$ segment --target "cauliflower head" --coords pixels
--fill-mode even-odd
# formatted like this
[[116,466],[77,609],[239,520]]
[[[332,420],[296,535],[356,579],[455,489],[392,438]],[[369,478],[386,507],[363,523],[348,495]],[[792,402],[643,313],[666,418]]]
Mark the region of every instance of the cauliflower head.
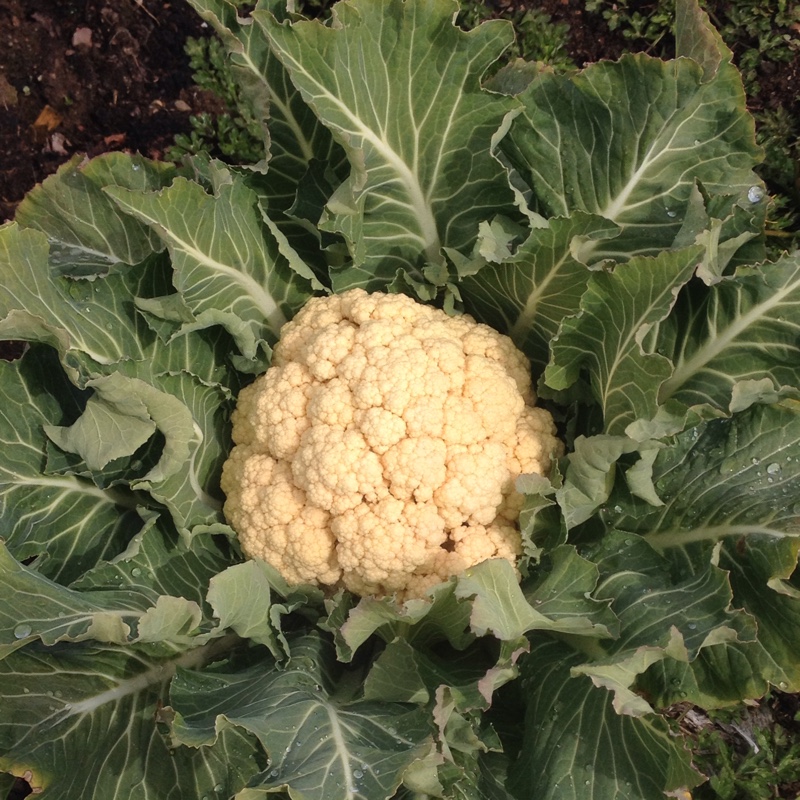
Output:
[[423,596],[430,587],[488,558],[515,560],[522,550],[517,521],[522,499],[513,486],[520,473],[545,474],[563,448],[549,412],[535,406],[528,361],[511,340],[468,316],[453,317],[401,294],[368,293],[357,288],[342,294],[312,299],[281,332],[270,369],[241,391],[232,417],[234,446],[223,468],[224,511],[247,556],[268,560],[289,582],[340,585],[359,595],[395,595],[400,599]]

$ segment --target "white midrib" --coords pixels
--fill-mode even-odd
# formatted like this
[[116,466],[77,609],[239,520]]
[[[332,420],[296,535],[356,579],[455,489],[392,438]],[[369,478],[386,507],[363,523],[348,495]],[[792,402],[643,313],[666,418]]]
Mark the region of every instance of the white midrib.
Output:
[[342,766],[346,792],[348,798],[353,797],[353,776],[350,764],[350,752],[344,737],[340,721],[335,709],[325,703],[325,707],[331,726],[331,735],[336,748],[337,755]]
[[643,174],[648,170],[651,165],[651,157],[655,144],[653,144],[648,150],[641,164],[632,175],[626,184],[615,198],[602,210],[598,212],[601,216],[616,222],[617,216],[623,211],[628,200],[640,181]]
[[757,525],[719,525],[708,527],[702,526],[688,530],[653,532],[642,537],[657,551],[662,551],[672,547],[679,547],[701,541],[715,541],[730,536],[742,536],[763,535],[775,538],[800,538],[800,533],[794,533],[779,531],[775,529]]
[[558,260],[548,272],[546,277],[539,283],[535,287],[529,296],[524,309],[511,329],[509,335],[512,340],[518,343],[522,337],[526,334],[530,326],[530,320],[535,317],[537,307],[548,286],[555,278],[559,271],[566,261],[569,254],[566,251],[563,256]]
[[420,234],[427,257],[432,261],[438,261],[441,245],[435,219],[417,175],[392,147],[361,120],[338,98],[327,90],[290,55],[284,52],[285,58],[293,64],[297,72],[305,75],[316,88],[319,94],[339,109],[350,122],[353,130],[344,132],[355,133],[369,142],[395,172],[405,187],[409,198],[408,206],[413,212],[419,223]]
[[92,484],[80,481],[73,476],[58,477],[21,478],[14,483],[22,486],[54,488],[64,491],[78,492],[109,504],[131,508],[136,508],[137,504],[131,499],[111,490],[105,490]]
[[136,208],[130,208],[145,221],[156,226],[166,234],[172,242],[186,254],[202,265],[230,278],[232,282],[239,284],[253,300],[259,311],[272,329],[277,331],[287,320],[285,316],[273,298],[265,291],[261,285],[250,276],[239,270],[235,269],[212,258],[197,248],[191,243],[181,238],[168,228],[160,221]]
[[[70,705],[68,716],[73,716],[90,713],[109,703],[118,701],[123,698],[142,691],[155,684],[165,684],[174,676],[178,668],[192,669],[203,665],[207,661],[211,645],[197,648],[185,653],[171,661],[157,665],[134,677],[120,682],[117,686]],[[219,641],[211,644],[218,645]]]
[[308,164],[314,157],[314,152],[302,129],[293,113],[289,104],[285,102],[273,92],[268,82],[264,80],[264,77],[250,57],[248,52],[243,48],[242,55],[250,70],[266,87],[270,103],[279,110],[287,124],[293,133],[296,141],[300,148],[304,159]]
[[721,353],[742,333],[759,319],[767,315],[770,310],[781,303],[788,295],[797,288],[797,280],[774,294],[767,301],[755,306],[749,311],[737,319],[720,335],[715,336],[708,344],[696,351],[694,355],[686,361],[681,363],[670,378],[662,384],[659,394],[659,403],[663,403],[677,392],[685,382]]

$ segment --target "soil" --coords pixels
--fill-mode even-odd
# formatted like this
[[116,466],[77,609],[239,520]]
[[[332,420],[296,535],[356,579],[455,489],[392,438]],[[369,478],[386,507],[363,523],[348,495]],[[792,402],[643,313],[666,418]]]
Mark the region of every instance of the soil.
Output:
[[0,0],[0,218],[9,219],[25,193],[77,152],[92,156],[111,150],[138,151],[153,158],[161,158],[177,133],[189,130],[189,117],[206,99],[194,89],[184,46],[187,36],[201,36],[209,30],[184,0]]

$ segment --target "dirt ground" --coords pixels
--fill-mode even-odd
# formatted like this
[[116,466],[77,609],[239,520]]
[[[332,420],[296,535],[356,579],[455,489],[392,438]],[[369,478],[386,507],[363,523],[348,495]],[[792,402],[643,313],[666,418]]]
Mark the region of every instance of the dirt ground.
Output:
[[176,133],[189,130],[189,117],[197,104],[184,47],[185,37],[201,35],[206,28],[183,0],[0,0],[0,218],[9,219],[25,193],[75,153],[94,155],[111,150],[137,151],[154,158],[160,158]]

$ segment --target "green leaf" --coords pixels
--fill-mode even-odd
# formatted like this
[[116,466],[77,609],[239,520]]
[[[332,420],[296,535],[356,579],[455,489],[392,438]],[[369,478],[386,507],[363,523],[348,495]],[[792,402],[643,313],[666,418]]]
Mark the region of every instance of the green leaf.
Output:
[[232,171],[218,181],[214,195],[207,194],[199,184],[178,177],[170,187],[157,192],[134,192],[112,187],[105,190],[121,207],[155,229],[165,242],[172,258],[175,285],[195,319],[194,327],[221,325],[231,334],[246,358],[254,359],[261,342],[274,343],[281,327],[310,296],[308,284],[290,269],[279,253],[277,244],[264,225],[256,205],[256,195]]
[[92,281],[68,279],[52,271],[49,264],[49,248],[46,234],[32,229],[22,229],[15,222],[0,228],[0,282],[6,290],[0,300],[0,333],[3,337],[42,342],[54,346],[72,370],[83,355],[99,365],[112,365],[124,359],[141,357],[141,350],[136,331],[130,324],[119,324],[131,318],[129,285],[136,282],[138,273],[135,269]]
[[604,516],[609,527],[641,533],[646,541],[661,554],[678,574],[696,574],[698,581],[720,567],[729,571],[733,606],[745,610],[757,623],[758,641],[746,636],[713,643],[717,649],[692,666],[695,676],[685,676],[686,670],[677,666],[676,685],[658,689],[667,697],[695,691],[694,698],[710,703],[716,694],[710,679],[718,672],[719,690],[717,700],[732,699],[738,690],[749,694],[763,688],[767,680],[793,687],[799,682],[795,652],[800,648],[800,601],[793,578],[800,541],[797,516],[800,505],[800,465],[797,454],[800,437],[800,410],[797,403],[788,402],[774,406],[757,405],[730,418],[711,421],[678,435],[671,446],[660,451],[653,465],[653,483],[664,504],[657,510],[621,493],[612,499]]
[[125,550],[111,561],[102,562],[85,573],[69,587],[82,592],[91,592],[124,590],[129,595],[140,595],[148,599],[148,605],[155,605],[161,595],[179,596],[200,605],[204,604],[210,581],[230,564],[232,557],[225,543],[207,534],[195,533],[189,545],[177,536],[165,517],[152,515],[146,522],[142,530],[132,538]]
[[682,293],[672,314],[659,325],[656,347],[674,361],[674,373],[662,385],[659,392],[659,403],[672,399],[685,406],[701,410],[708,407],[713,413],[729,413],[743,410],[754,402],[774,402],[782,395],[797,393],[800,381],[800,258],[796,254],[756,267],[738,269],[736,274],[707,289],[693,284]]
[[188,795],[194,797],[230,796],[239,790],[258,767],[256,743],[240,730],[224,730],[213,746],[200,748],[176,747],[169,738],[158,714],[166,702],[169,683],[178,668],[196,668],[225,650],[231,643],[220,639],[210,645],[159,661],[129,649],[87,643],[70,645],[69,649],[29,646],[0,661],[0,682],[7,688],[3,693],[4,712],[0,721],[0,769],[28,779],[35,792],[53,790],[64,800],[103,800],[123,794],[132,800],[181,800]]
[[618,620],[607,603],[599,602],[592,595],[597,586],[600,575],[597,565],[580,556],[572,545],[562,545],[551,551],[541,565],[522,586],[527,602],[541,614],[556,623],[552,629],[566,633],[604,638],[618,635]]
[[80,397],[63,375],[53,349],[38,346],[32,348],[17,362],[0,362],[0,441],[4,455],[0,463],[0,512],[3,522],[3,537],[11,553],[19,560],[35,558],[34,567],[44,576],[66,584],[99,562],[117,555],[142,525],[134,498],[121,487],[100,488],[90,480],[75,474],[49,475],[44,472],[48,441],[43,430],[45,426],[63,422],[65,416],[80,413]]
[[31,569],[23,566],[12,557],[4,545],[0,544],[0,574],[3,586],[11,593],[0,601],[0,660],[19,648],[37,639],[48,645],[64,640],[79,641],[90,638],[107,642],[126,642],[131,632],[131,626],[140,616],[148,601],[130,592],[110,592],[101,596],[77,592],[54,583]]
[[659,387],[672,373],[670,362],[660,354],[645,352],[642,342],[652,328],[669,314],[681,285],[689,281],[701,250],[695,247],[673,252],[665,251],[655,258],[638,257],[616,267],[612,273],[600,272],[593,274],[581,301],[580,313],[564,320],[544,376],[546,386],[558,390],[568,388],[578,380],[582,369],[588,371],[594,397],[603,410],[605,434],[622,434],[629,423],[640,417],[650,418],[656,415]]
[[353,0],[337,5],[331,27],[308,21],[279,25],[268,13],[253,12],[304,99],[346,151],[352,174],[329,200],[323,227],[343,234],[350,244],[354,267],[333,278],[338,289],[358,284],[379,288],[392,281],[399,269],[413,272],[427,262],[440,263],[442,246],[468,251],[476,239],[479,222],[510,207],[511,196],[503,169],[491,154],[491,138],[515,103],[511,99],[482,91],[479,79],[510,43],[512,31],[503,22],[487,23],[466,34],[452,24],[458,4],[449,0],[374,3]]
[[607,258],[621,261],[637,254],[653,254],[670,247],[681,226],[688,201],[696,181],[700,181],[710,194],[741,194],[758,181],[751,170],[761,156],[755,143],[753,122],[745,109],[745,98],[738,72],[728,63],[721,64],[713,79],[707,80],[699,64],[687,59],[666,62],[640,54],[623,56],[618,62],[602,61],[587,67],[575,76],[560,76],[542,70],[519,97],[524,107],[499,147],[532,192],[531,211],[550,217],[569,216],[580,211],[601,216],[621,227],[618,238],[596,241],[591,251],[591,263]]
[[375,633],[390,642],[400,632],[418,642],[447,640],[455,649],[461,650],[474,640],[474,636],[469,630],[470,604],[462,601],[456,596],[454,583],[450,582],[433,588],[430,598],[410,600],[400,606],[391,598],[362,597],[354,607],[352,596],[345,593],[333,601],[325,627],[334,633],[338,659],[344,662],[350,661],[358,649]]
[[613,797],[622,800],[662,800],[665,792],[692,787],[701,781],[692,768],[689,754],[671,734],[664,720],[655,715],[639,718],[618,715],[612,707],[610,694],[594,687],[587,677],[570,675],[570,668],[582,659],[567,645],[545,636],[533,638],[531,653],[524,660],[523,677],[527,707],[522,749],[510,770],[510,788],[515,797],[534,797],[538,800],[584,800],[588,797]]
[[214,743],[221,732],[233,725],[255,734],[271,758],[268,768],[249,784],[267,794],[286,786],[294,797],[323,797],[327,800],[385,800],[393,795],[407,766],[429,748],[430,728],[423,710],[392,702],[350,701],[336,695],[333,651],[317,635],[294,642],[289,663],[281,670],[263,659],[242,671],[230,671],[221,667],[201,673],[183,670],[176,677],[171,690],[171,703],[176,712],[173,731],[178,740],[197,746]]
[[703,67],[703,79],[707,81],[712,79],[723,63],[729,63],[732,59],[732,53],[711,23],[707,14],[700,6],[697,0],[677,0],[675,6],[675,20],[676,56],[693,59]]
[[[303,199],[297,190],[308,173],[313,161],[335,164],[341,157],[330,133],[306,104],[292,83],[286,70],[272,51],[262,30],[249,18],[239,18],[236,6],[228,0],[188,0],[194,9],[212,25],[230,52],[230,63],[246,97],[264,123],[268,155],[267,205],[270,212],[288,212],[297,201]],[[259,11],[275,14],[282,22],[286,17],[286,2],[279,0],[260,0],[256,6]]]
[[581,298],[592,273],[580,259],[581,249],[586,242],[612,236],[617,230],[616,226],[603,219],[583,214],[576,214],[570,217],[549,220],[546,227],[532,230],[529,237],[512,256],[496,264],[488,264],[474,274],[463,278],[460,284],[466,310],[478,319],[509,335],[520,349],[532,360],[535,374],[541,374],[550,358],[550,343],[555,338],[562,320],[578,312]]
[[389,643],[374,663],[364,683],[364,699],[382,702],[425,703],[430,699],[430,694],[422,673],[422,666],[419,662],[418,653],[406,640],[398,639]]
[[159,189],[171,182],[176,170],[172,165],[115,152],[106,154],[82,164],[83,156],[75,156],[29,193],[18,207],[14,218],[20,226],[34,228],[47,234],[50,245],[50,266],[53,273],[79,277],[104,274],[120,265],[137,265],[153,252],[161,250],[163,246],[156,234],[144,225],[125,214],[102,192],[106,186],[116,186],[139,191]]
[[620,713],[639,715],[652,711],[649,703],[632,689],[637,677],[653,664],[668,658],[682,662],[692,662],[702,649],[724,641],[755,641],[756,630],[751,617],[731,607],[732,593],[725,572],[712,565],[696,572],[671,573],[668,561],[657,556],[642,537],[611,531],[604,536],[601,544],[590,556],[597,564],[601,577],[593,597],[600,601],[606,601],[618,620],[618,634],[613,640],[598,642],[592,649],[592,660],[574,668],[572,673],[589,675],[595,684],[615,691],[614,708]]

